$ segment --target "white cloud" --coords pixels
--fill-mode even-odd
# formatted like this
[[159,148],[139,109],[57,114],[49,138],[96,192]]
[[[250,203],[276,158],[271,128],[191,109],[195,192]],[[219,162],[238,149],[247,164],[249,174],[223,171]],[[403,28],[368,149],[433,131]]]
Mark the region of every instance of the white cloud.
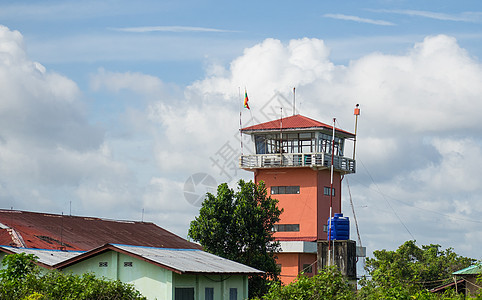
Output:
[[113,28],[110,29],[117,31],[137,33],[156,32],[173,32],[177,33],[190,32],[235,32],[228,30],[202,27],[182,26],[146,26],[142,27],[135,27]]
[[[66,77],[50,71],[38,63],[30,61],[25,53],[21,34],[0,26],[0,91],[2,95],[0,102],[0,181],[3,187],[0,202],[3,207],[13,206],[19,209],[58,211],[65,207],[65,202],[72,201],[79,207],[93,208],[92,203],[109,205],[108,193],[113,197],[112,191],[119,192],[123,183],[131,181],[129,172],[124,165],[113,160],[104,139],[104,130],[90,124],[82,98],[82,94],[75,83]],[[87,186],[95,186],[96,192]],[[122,196],[115,199],[121,200]]]
[[455,14],[456,13],[450,14],[430,11],[414,10],[404,10],[382,9],[375,9],[370,11],[385,13],[389,13],[421,17],[438,20],[447,21],[475,22],[479,22],[482,21],[482,12],[466,12]]
[[[101,69],[91,77],[93,103],[107,103],[118,110],[104,117],[107,131],[91,125],[81,91],[73,81],[29,60],[24,51],[20,33],[0,28],[0,90],[3,96],[0,101],[0,201],[5,208],[13,205],[24,209],[53,210],[66,206],[71,199],[79,214],[103,214],[107,217],[140,219],[141,211],[145,210],[145,218],[184,236],[197,210],[183,198],[184,181],[191,175],[200,172],[212,175],[219,182],[253,177],[252,173],[239,170],[237,157],[240,151],[238,128],[243,89],[247,87],[251,110],[242,109],[243,126],[279,117],[281,105],[285,115],[291,114],[292,88],[297,87],[297,107],[300,113],[327,123],[335,116],[341,128],[351,131],[353,126],[352,108],[359,102],[362,110],[358,125],[358,174],[348,176],[355,205],[360,208],[358,216],[362,235],[371,249],[394,248],[410,237],[404,226],[422,243],[441,243],[444,247],[481,243],[478,231],[466,235],[468,225],[482,213],[482,203],[477,197],[482,191],[477,181],[480,177],[482,145],[479,131],[482,126],[477,108],[482,94],[482,68],[478,60],[461,48],[455,39],[444,35],[427,37],[402,54],[389,55],[378,52],[353,60],[347,65],[337,65],[330,60],[330,50],[322,40],[303,38],[284,43],[275,39],[268,39],[247,49],[228,66],[213,65],[209,74],[185,88],[168,85],[155,76],[134,72],[117,72]],[[464,255],[477,256],[472,248],[466,247]],[[243,139],[244,152],[249,151],[250,143]],[[129,98],[119,106],[117,100],[121,96]],[[404,224],[394,215],[394,210]]]
[[151,95],[158,94],[160,95],[164,89],[164,83],[157,77],[136,72],[127,72],[123,73],[106,71],[104,68],[100,68],[97,73],[91,76],[90,85],[93,90],[97,91],[103,88],[109,91],[119,93],[117,92],[129,90],[142,94],[147,94]]
[[[351,112],[355,103],[361,103],[362,114],[359,120],[358,159],[358,174],[349,176],[357,182],[352,191],[355,203],[359,200],[367,206],[360,211],[359,220],[365,224],[365,235],[375,240],[376,249],[395,247],[413,236],[421,243],[443,243],[447,247],[466,242],[475,243],[479,241],[462,240],[465,226],[452,226],[454,222],[467,224],[482,212],[482,205],[475,195],[482,193],[477,181],[480,176],[480,146],[482,142],[477,130],[482,126],[477,107],[482,91],[482,69],[480,63],[459,46],[454,38],[443,35],[427,37],[400,56],[374,53],[353,61],[347,66],[334,65],[328,58],[329,50],[322,41],[314,39],[293,40],[286,44],[272,38],[245,50],[244,54],[233,61],[227,71],[194,83],[188,90],[207,99],[222,97],[219,102],[236,99],[235,86],[247,86],[253,115],[259,121],[268,120],[268,112],[279,110],[276,94],[285,100],[285,112],[290,115],[291,89],[296,86],[301,113],[326,122],[335,116],[344,129],[351,130],[353,119]],[[390,242],[385,239],[392,235]]]
[[340,20],[353,21],[361,23],[365,23],[369,24],[385,26],[394,26],[395,24],[391,22],[382,20],[377,20],[365,18],[363,18],[356,16],[341,14],[324,14],[323,17],[328,18],[336,19]]

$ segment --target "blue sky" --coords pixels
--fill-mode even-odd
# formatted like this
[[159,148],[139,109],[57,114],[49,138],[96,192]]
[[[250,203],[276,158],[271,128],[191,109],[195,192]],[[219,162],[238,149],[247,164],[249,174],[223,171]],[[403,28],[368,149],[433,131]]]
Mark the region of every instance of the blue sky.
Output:
[[[252,111],[243,113],[243,124],[271,119],[275,107],[284,106],[287,114],[293,86],[297,88],[297,112],[324,122],[336,117],[342,129],[353,131],[352,110],[356,102],[361,104],[357,174],[347,176],[358,216],[362,238],[369,251],[382,248],[393,249],[412,237],[422,244],[435,243],[455,248],[456,252],[480,259],[477,246],[482,242],[480,186],[482,142],[478,109],[482,93],[481,41],[482,5],[479,1],[305,1],[298,3],[283,1],[246,1],[242,3],[219,1],[6,1],[0,3],[0,107],[0,207],[113,218],[151,221],[182,236],[186,236],[188,225],[199,209],[185,198],[186,182],[208,174],[218,183],[252,178],[252,174],[235,168],[240,148],[238,139],[240,91],[247,87]],[[350,216],[347,189],[344,185],[343,209]],[[218,167],[222,154],[226,160]]]

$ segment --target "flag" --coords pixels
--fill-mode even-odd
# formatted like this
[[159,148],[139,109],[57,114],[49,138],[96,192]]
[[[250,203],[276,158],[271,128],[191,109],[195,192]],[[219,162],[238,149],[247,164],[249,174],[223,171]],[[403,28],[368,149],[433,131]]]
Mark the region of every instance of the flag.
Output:
[[250,109],[249,105],[248,104],[249,99],[248,98],[247,92],[245,89],[245,93],[244,106],[245,108]]

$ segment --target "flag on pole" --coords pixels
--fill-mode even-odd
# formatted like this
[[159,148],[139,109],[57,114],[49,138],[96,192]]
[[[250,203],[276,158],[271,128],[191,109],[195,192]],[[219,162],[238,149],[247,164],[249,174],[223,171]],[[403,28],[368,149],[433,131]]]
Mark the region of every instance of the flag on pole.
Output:
[[248,101],[249,101],[246,89],[245,88],[245,93],[244,106],[245,108],[250,109],[249,104],[248,106]]

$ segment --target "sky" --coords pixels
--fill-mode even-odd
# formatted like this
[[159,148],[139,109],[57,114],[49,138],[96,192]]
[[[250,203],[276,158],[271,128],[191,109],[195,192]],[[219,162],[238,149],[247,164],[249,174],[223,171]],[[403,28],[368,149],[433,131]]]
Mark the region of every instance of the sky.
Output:
[[[478,1],[414,1],[394,0],[350,1],[243,1],[88,1],[0,1],[0,208],[152,222],[183,237],[198,211],[202,194],[214,191],[217,184],[227,182],[234,187],[239,179],[251,180],[254,174],[238,169],[238,158],[242,150],[239,133],[239,113],[241,109],[243,126],[291,115],[292,88],[296,87],[296,113],[327,123],[336,118],[338,128],[354,132],[353,108],[359,102],[361,110],[357,131],[357,172],[344,178],[342,196],[343,213],[352,219],[352,239],[356,239],[350,196],[352,200],[363,245],[369,253],[378,249],[394,250],[406,240],[415,239],[419,245],[438,244],[465,256],[481,259],[479,248],[482,243],[482,142],[480,108],[482,97],[482,3]],[[245,88],[250,98],[250,110],[242,109],[241,104]],[[243,138],[243,151],[249,151],[251,144]]]

